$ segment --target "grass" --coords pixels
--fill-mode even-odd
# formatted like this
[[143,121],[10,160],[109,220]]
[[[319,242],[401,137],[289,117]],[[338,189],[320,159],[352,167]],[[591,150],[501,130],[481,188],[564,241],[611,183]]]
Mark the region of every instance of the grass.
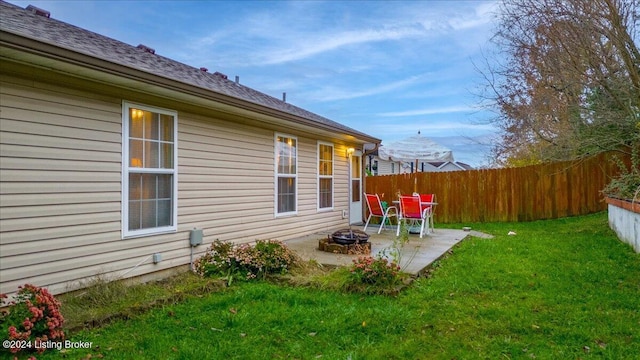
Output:
[[[265,282],[240,283],[199,296],[185,296],[175,303],[169,302],[124,320],[118,320],[99,328],[73,333],[71,341],[92,341],[92,349],[67,349],[62,353],[53,352],[37,357],[42,359],[102,357],[112,359],[188,359],[201,358],[224,359],[506,359],[589,359],[640,359],[640,257],[628,246],[619,241],[607,226],[606,213],[587,216],[527,223],[471,224],[474,229],[496,235],[493,240],[470,238],[460,243],[449,256],[436,262],[428,278],[419,278],[397,296],[363,295],[332,290],[331,286],[317,288],[318,277],[336,275],[315,275],[309,286],[295,286]],[[517,232],[515,236],[506,235],[510,231]]]
[[83,328],[90,328],[102,325],[117,319],[128,319],[155,307],[178,303],[189,296],[196,296],[209,293],[224,286],[222,282],[211,279],[204,279],[189,273],[182,273],[175,276],[159,281],[150,282],[145,284],[128,284],[122,281],[110,281],[98,276],[83,284],[83,289],[65,294],[59,297],[62,303],[61,311],[65,318],[65,330],[70,333]]

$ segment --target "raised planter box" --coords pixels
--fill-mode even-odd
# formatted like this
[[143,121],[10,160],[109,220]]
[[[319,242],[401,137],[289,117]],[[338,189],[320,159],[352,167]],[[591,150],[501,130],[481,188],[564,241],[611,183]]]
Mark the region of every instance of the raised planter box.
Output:
[[624,200],[612,198],[605,198],[608,205],[608,218],[610,228],[615,231],[619,239],[631,245],[634,249],[634,251],[640,253],[640,203]]

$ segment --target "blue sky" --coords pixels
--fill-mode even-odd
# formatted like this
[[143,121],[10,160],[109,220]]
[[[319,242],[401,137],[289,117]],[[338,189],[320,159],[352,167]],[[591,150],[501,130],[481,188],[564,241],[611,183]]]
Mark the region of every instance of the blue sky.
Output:
[[224,73],[232,80],[238,75],[242,84],[279,98],[286,92],[288,102],[382,139],[384,144],[414,135],[418,132],[453,150],[455,159],[476,166],[486,163],[486,147],[475,142],[487,143],[498,132],[487,122],[493,114],[479,108],[478,90],[483,80],[473,65],[482,66],[494,25],[492,21],[496,1],[145,1],[25,1],[9,0],[22,8],[30,4],[50,11],[52,17],[133,45],[144,44],[155,49],[156,53],[190,65]]

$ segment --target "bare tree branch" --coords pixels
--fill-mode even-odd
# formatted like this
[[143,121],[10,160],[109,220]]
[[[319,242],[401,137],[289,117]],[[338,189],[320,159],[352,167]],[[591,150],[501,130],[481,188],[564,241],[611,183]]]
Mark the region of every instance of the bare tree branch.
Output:
[[498,27],[492,40],[500,49],[505,62],[489,63],[489,70],[482,75],[486,82],[483,97],[489,99],[499,115],[494,121],[502,131],[502,141],[493,148],[497,163],[506,164],[524,160],[531,162],[580,158],[601,151],[630,149],[632,145],[640,143],[640,53],[636,40],[638,36],[638,0],[503,0],[498,13]]

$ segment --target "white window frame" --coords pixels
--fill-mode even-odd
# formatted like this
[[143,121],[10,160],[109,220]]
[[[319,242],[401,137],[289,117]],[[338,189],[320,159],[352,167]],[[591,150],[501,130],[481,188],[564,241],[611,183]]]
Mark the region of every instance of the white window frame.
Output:
[[[297,215],[298,211],[298,188],[299,184],[298,175],[299,170],[298,163],[300,148],[300,144],[298,138],[292,135],[281,133],[275,133],[274,136],[274,211],[275,217],[280,217]],[[294,140],[296,145],[295,168],[295,174],[280,174],[278,164],[279,158],[278,139],[279,137],[288,138]],[[279,212],[278,209],[278,180],[281,178],[293,178],[295,182],[294,191],[295,191],[294,198],[295,211]]]
[[[335,182],[334,178],[335,170],[335,147],[333,143],[325,142],[318,141],[317,146],[317,212],[325,211],[329,211],[334,209],[335,193]],[[331,162],[331,175],[324,175],[320,174],[320,161],[322,160],[320,157],[321,153],[320,149],[321,145],[332,147],[331,148],[332,157]],[[320,188],[321,190],[320,181],[322,179],[331,179],[331,207],[320,207]]]
[[[178,115],[176,111],[134,103],[133,102],[123,101],[122,108],[122,198],[122,238],[128,238],[145,236],[175,232],[177,231],[177,216],[178,190],[177,192],[178,178]],[[130,167],[129,132],[130,134],[129,114],[131,108],[172,116],[174,120],[173,133],[173,168],[148,168]],[[172,217],[170,226],[164,226],[135,230],[129,230],[129,173],[168,174],[172,175]]]

